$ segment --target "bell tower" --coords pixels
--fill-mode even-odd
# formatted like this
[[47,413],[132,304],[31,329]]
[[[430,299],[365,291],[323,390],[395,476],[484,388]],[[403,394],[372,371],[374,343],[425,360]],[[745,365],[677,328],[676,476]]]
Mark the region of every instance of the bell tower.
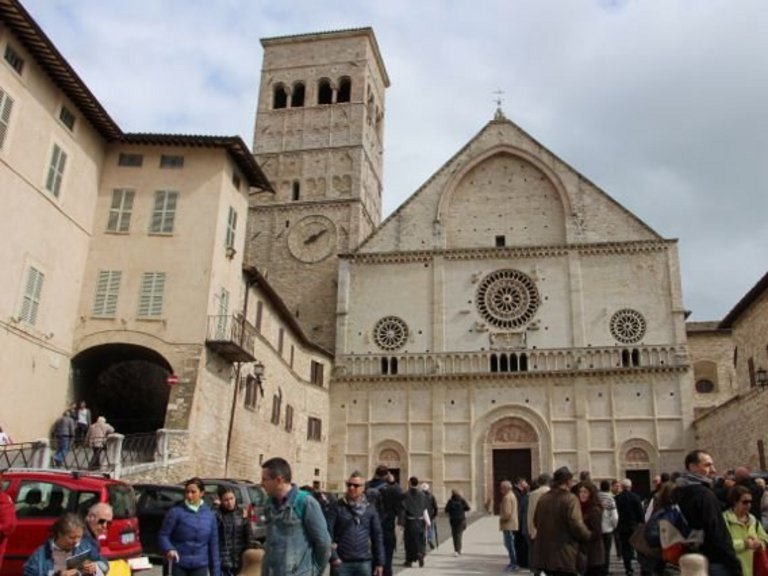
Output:
[[261,39],[264,53],[254,135],[254,154],[276,192],[259,192],[251,198],[248,226],[247,260],[261,271],[295,316],[305,333],[312,341],[329,350],[335,349],[338,254],[348,252],[358,246],[381,221],[382,167],[385,92],[389,81],[372,28],[347,30]]

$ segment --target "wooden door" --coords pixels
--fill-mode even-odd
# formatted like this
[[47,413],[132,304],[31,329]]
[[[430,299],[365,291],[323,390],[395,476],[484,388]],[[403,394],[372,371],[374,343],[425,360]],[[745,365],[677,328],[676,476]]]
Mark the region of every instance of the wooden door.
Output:
[[494,514],[498,514],[499,506],[501,498],[500,484],[504,479],[512,482],[514,478],[520,476],[530,480],[532,472],[532,457],[530,449],[493,449],[492,454],[493,468]]

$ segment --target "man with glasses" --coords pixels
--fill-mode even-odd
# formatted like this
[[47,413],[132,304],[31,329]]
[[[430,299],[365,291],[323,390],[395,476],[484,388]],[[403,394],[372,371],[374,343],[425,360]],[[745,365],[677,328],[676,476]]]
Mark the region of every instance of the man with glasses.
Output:
[[703,530],[704,540],[698,552],[707,557],[709,564],[709,575],[714,576],[742,576],[742,568],[734,549],[733,544],[724,519],[721,504],[711,488],[716,471],[712,456],[703,450],[694,450],[686,455],[684,463],[686,469],[676,481],[676,487],[671,498],[677,503],[691,530]]
[[91,506],[86,517],[86,530],[83,531],[82,543],[87,544],[93,551],[89,557],[96,565],[102,574],[106,574],[109,570],[109,564],[107,560],[101,556],[100,547],[100,542],[107,539],[107,535],[109,527],[113,519],[113,509],[108,503],[98,503]]
[[328,528],[332,538],[331,572],[335,576],[383,576],[384,555],[381,523],[376,509],[367,499],[364,493],[365,481],[360,472],[353,471],[346,483],[346,493],[331,508],[327,516]]

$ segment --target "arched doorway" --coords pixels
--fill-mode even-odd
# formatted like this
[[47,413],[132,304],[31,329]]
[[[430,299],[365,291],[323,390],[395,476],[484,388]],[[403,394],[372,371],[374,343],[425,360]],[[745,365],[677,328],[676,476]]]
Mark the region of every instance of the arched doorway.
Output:
[[530,481],[534,470],[538,467],[538,436],[532,425],[520,418],[512,417],[507,417],[495,422],[491,427],[488,434],[488,442],[490,449],[490,480],[491,486],[487,493],[493,493],[493,507],[494,513],[498,513],[498,507],[501,499],[500,482],[504,480],[512,481],[517,477],[523,477]]
[[394,441],[385,441],[379,444],[375,453],[377,456],[373,468],[379,465],[385,465],[395,478],[396,483],[401,484],[401,480],[406,481],[408,472],[405,463],[405,452],[403,447],[398,443]]
[[76,401],[84,400],[89,406],[94,417],[104,415],[119,433],[130,434],[153,432],[164,425],[170,389],[167,383],[167,376],[173,370],[167,360],[154,350],[139,345],[118,343],[99,345],[80,352],[72,360],[73,383]]

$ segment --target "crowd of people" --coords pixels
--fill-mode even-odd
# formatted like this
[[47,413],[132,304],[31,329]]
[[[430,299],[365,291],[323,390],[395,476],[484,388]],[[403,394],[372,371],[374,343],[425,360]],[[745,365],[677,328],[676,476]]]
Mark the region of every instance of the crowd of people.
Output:
[[[613,546],[623,565],[626,576],[633,576],[637,568],[642,576],[660,575],[677,570],[678,554],[695,552],[706,557],[709,575],[752,576],[753,554],[768,547],[768,493],[762,480],[752,477],[748,468],[740,467],[717,478],[713,458],[706,451],[694,450],[685,457],[684,472],[655,476],[651,494],[644,501],[633,491],[631,479],[603,480],[596,486],[588,472],[580,472],[578,481],[567,467],[558,468],[553,475],[542,474],[530,488],[525,479],[501,483],[500,528],[509,559],[506,571],[515,572],[521,567],[528,567],[533,574],[603,576],[609,575],[610,553]],[[659,518],[668,518],[673,508],[688,530],[687,536],[665,550],[659,541],[649,542],[650,528],[659,525]]]
[[88,467],[93,470],[100,468],[108,436],[116,431],[107,421],[104,416],[99,416],[93,423],[91,412],[84,401],[70,405],[54,423],[52,427],[52,436],[55,442],[55,450],[52,460],[53,466],[60,467],[65,465],[67,455],[73,446],[84,446],[91,449],[91,456]]
[[[612,547],[622,562],[626,576],[634,576],[636,567],[642,576],[663,575],[676,563],[653,539],[649,526],[673,509],[685,520],[687,531],[683,551],[696,552],[706,558],[710,576],[753,576],[753,554],[768,547],[768,493],[763,482],[743,466],[717,478],[711,454],[698,449],[685,456],[684,472],[654,477],[652,493],[644,501],[633,491],[630,479],[593,481],[588,472],[580,472],[578,481],[566,466],[539,476],[530,486],[524,477],[500,482],[499,527],[508,557],[505,571],[514,572],[526,567],[536,576],[608,576]],[[261,483],[269,496],[265,509],[267,532],[263,545],[256,540],[246,512],[238,505],[232,488],[221,487],[214,509],[204,502],[205,485],[196,477],[185,482],[185,499],[166,513],[158,538],[170,576],[232,576],[239,574],[270,576],[323,574],[328,566],[333,576],[391,576],[399,526],[405,551],[405,566],[424,566],[428,548],[437,546],[437,502],[428,485],[411,476],[404,491],[386,467],[379,465],[370,481],[354,470],[345,481],[346,492],[338,497],[294,483],[288,461],[273,457],[262,464]],[[112,519],[112,508],[107,504],[95,504],[84,519],[67,513],[54,522],[51,538],[30,557],[24,568],[24,576],[103,576],[110,568],[99,552],[99,540]],[[462,555],[462,538],[470,506],[459,490],[453,490],[444,508],[450,523],[455,557]],[[13,506],[0,491],[0,546],[8,538]],[[76,570],[69,567],[68,557],[83,556]]]

